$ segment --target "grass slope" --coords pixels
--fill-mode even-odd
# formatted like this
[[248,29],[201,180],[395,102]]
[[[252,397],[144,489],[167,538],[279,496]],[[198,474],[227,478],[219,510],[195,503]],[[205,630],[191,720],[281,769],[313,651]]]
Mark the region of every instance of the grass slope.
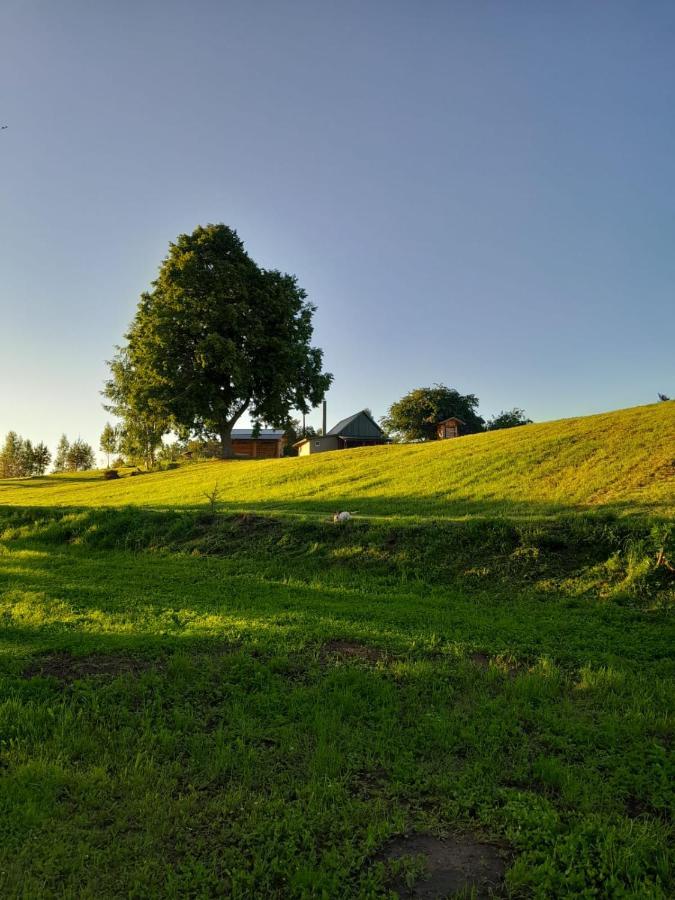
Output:
[[663,403],[604,414],[535,425],[425,445],[389,446],[331,453],[308,458],[228,463],[213,462],[107,483],[96,473],[0,482],[0,503],[10,505],[89,507],[136,505],[167,507],[205,505],[204,492],[218,483],[226,508],[297,512],[329,512],[337,508],[357,509],[361,515],[394,516],[548,515],[584,507],[668,515],[675,511],[675,492],[673,488],[675,432],[675,403]]
[[[667,899],[675,890],[672,862],[674,668],[673,577],[654,552],[669,543],[672,406],[663,405],[422,447],[386,447],[301,460],[201,465],[107,484],[97,475],[3,483],[0,508],[0,897],[376,898],[394,896],[394,887],[427,885],[420,839],[398,860],[388,858],[414,834],[470,841],[474,860],[488,849],[505,873],[488,887],[470,865],[465,873],[477,896]],[[218,479],[225,492],[226,512],[210,516],[203,494]],[[369,514],[337,528],[324,515],[339,505]]]

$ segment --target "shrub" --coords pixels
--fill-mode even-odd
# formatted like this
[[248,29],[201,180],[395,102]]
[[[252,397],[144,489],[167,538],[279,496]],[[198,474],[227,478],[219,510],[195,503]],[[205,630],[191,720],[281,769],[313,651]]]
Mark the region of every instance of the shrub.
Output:
[[112,480],[120,478],[117,468],[112,468],[104,471],[103,476],[105,480]]

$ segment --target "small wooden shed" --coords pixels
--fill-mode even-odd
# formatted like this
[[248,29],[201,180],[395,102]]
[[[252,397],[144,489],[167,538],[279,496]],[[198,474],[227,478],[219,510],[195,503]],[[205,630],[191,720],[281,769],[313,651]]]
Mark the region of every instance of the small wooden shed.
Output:
[[457,417],[450,417],[437,423],[437,436],[438,440],[460,437],[462,432],[462,428],[465,424],[462,420]]

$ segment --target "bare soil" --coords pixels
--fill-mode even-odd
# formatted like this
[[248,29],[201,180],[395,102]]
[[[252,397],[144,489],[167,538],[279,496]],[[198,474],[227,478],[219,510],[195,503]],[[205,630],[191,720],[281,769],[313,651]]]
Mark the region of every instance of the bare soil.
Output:
[[381,650],[358,642],[336,639],[323,644],[322,655],[325,660],[327,657],[336,656],[347,659],[352,658],[374,663],[379,661],[385,658],[385,653]]
[[399,876],[390,883],[391,889],[397,892],[401,898],[423,898],[427,900],[451,897],[461,892],[474,891],[473,897],[481,900],[500,895],[506,864],[504,858],[505,848],[479,841],[469,836],[439,839],[430,835],[419,834],[396,838],[385,847],[377,859],[389,861],[411,856],[424,858],[426,873],[410,887],[403,876]]
[[154,661],[126,654],[93,654],[76,656],[63,652],[41,657],[32,662],[23,672],[24,678],[31,678],[36,676],[53,677],[66,684],[82,678],[97,676],[116,677],[123,674],[137,674],[154,666]]

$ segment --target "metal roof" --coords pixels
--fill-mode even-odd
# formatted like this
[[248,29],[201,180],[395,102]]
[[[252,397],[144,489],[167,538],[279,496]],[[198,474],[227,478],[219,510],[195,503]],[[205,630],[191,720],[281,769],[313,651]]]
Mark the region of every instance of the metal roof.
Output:
[[[260,429],[257,440],[278,440],[284,437],[284,431],[272,429]],[[234,428],[231,433],[233,439],[253,439],[253,428],[242,429]]]
[[332,428],[328,431],[326,436],[339,436],[347,430],[348,426],[355,422],[361,416],[365,417],[374,427],[380,435],[384,434],[379,426],[365,410],[362,410],[340,421]]

